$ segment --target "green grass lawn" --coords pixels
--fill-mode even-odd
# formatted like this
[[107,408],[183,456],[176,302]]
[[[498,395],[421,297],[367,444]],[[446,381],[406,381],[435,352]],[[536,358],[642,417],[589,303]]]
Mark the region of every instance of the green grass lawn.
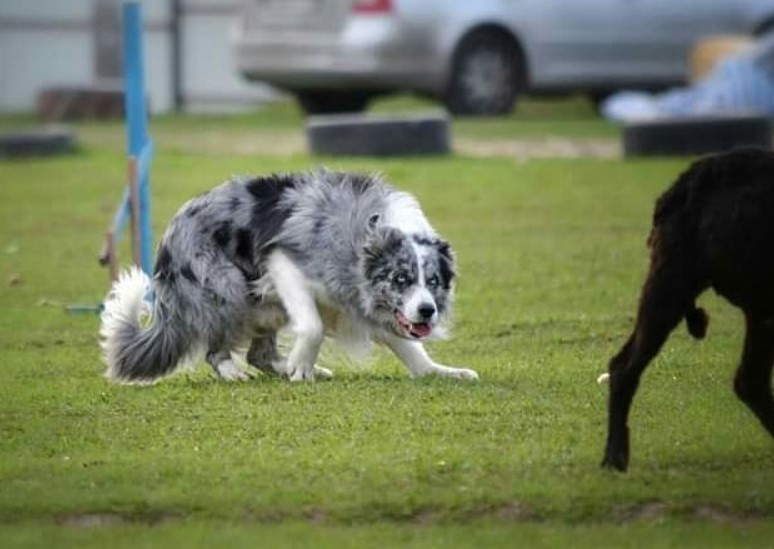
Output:
[[[98,317],[66,314],[58,304],[97,303],[107,291],[107,276],[95,259],[121,189],[124,170],[122,127],[116,123],[84,124],[76,128],[85,146],[75,155],[53,160],[21,160],[0,162],[0,541],[0,546],[146,546],[311,545],[323,547],[424,546],[770,546],[774,533],[774,464],[771,440],[732,394],[731,379],[741,348],[741,314],[710,294],[701,298],[712,318],[708,339],[697,345],[681,326],[646,374],[632,412],[632,464],[628,475],[599,470],[605,432],[606,390],[594,382],[629,331],[647,259],[645,244],[653,201],[685,165],[685,160],[516,159],[505,156],[384,160],[313,158],[301,153],[254,154],[239,148],[245,136],[300,138],[300,119],[294,108],[281,105],[234,117],[164,117],[151,124],[157,147],[153,168],[153,218],[156,237],[183,201],[234,174],[304,169],[323,164],[336,168],[382,172],[398,186],[417,194],[433,224],[454,244],[460,263],[454,338],[431,345],[431,353],[443,362],[477,369],[479,384],[439,379],[411,380],[395,358],[377,350],[369,363],[358,367],[327,354],[334,381],[299,385],[264,377],[239,385],[216,381],[205,365],[148,387],[113,386],[103,379],[97,344]],[[552,109],[543,102],[528,103],[514,118],[455,122],[455,136],[492,139],[560,137],[615,139],[615,129],[596,120],[586,104],[569,100]],[[418,105],[399,101],[376,106],[389,111]],[[21,119],[0,120],[5,128]]]

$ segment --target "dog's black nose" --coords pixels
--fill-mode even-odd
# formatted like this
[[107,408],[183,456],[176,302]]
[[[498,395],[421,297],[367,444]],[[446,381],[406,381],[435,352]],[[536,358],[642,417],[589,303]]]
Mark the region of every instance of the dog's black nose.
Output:
[[418,313],[422,319],[430,319],[434,315],[436,310],[435,306],[431,303],[421,303],[418,308]]

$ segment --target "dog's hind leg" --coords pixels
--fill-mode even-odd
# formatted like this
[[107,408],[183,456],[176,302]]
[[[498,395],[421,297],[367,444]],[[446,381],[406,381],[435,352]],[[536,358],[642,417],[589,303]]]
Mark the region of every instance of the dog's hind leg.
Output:
[[252,375],[244,371],[237,366],[232,359],[230,352],[225,350],[210,350],[206,355],[206,360],[211,366],[216,375],[220,378],[229,381],[243,381],[252,379]]
[[684,265],[668,268],[661,263],[651,269],[642,291],[635,328],[627,341],[609,363],[610,387],[608,407],[608,434],[602,466],[625,471],[629,461],[629,442],[628,419],[632,401],[637,389],[641,375],[650,362],[658,353],[669,335],[692,306],[699,291],[690,285],[694,282]]
[[[277,351],[276,336],[276,332],[270,332],[255,336],[252,340],[246,357],[248,364],[265,373],[271,375],[276,375],[285,373],[286,369],[286,363]],[[320,378],[329,379],[333,377],[333,373],[328,369],[315,365],[314,368],[314,374],[316,378]]]
[[469,369],[448,367],[434,362],[429,356],[421,343],[417,341],[408,340],[391,334],[384,335],[384,342],[406,366],[412,377],[419,377],[427,375],[437,375],[462,379],[467,379],[478,380],[480,376],[474,371]]
[[741,363],[737,371],[734,382],[734,390],[737,395],[757,417],[770,434],[774,437],[774,401],[771,390],[772,365],[774,364],[774,317],[761,318],[746,311],[746,332]]
[[281,357],[277,351],[276,336],[276,332],[267,332],[256,335],[252,340],[248,351],[246,357],[248,364],[267,374],[275,375],[280,372],[276,369],[280,367]]
[[309,282],[299,268],[280,250],[273,252],[269,258],[267,265],[275,290],[289,318],[291,330],[295,336],[295,340],[287,357],[284,373],[293,381],[306,380],[314,380],[316,375],[323,377],[331,377],[332,373],[326,369],[315,366],[324,335],[324,327]]

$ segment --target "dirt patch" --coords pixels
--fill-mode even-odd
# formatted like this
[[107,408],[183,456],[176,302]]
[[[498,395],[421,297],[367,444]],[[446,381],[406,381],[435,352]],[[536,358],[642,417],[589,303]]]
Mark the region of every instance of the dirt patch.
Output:
[[[282,130],[276,131],[221,130],[185,131],[161,128],[152,133],[157,155],[161,149],[193,154],[209,154],[264,155],[288,156],[306,153],[306,143],[302,132]],[[117,151],[123,151],[125,147],[125,137],[113,128],[86,128],[79,131],[79,137],[86,146],[108,147]]]
[[56,521],[62,525],[77,528],[92,528],[121,525],[131,522],[124,517],[118,514],[110,513],[84,513],[82,514],[77,514],[61,517]]
[[745,524],[754,520],[764,518],[754,514],[741,514],[721,507],[708,505],[702,505],[694,508],[692,514],[693,518],[704,521],[722,524],[738,525]]
[[284,131],[280,132],[209,131],[204,133],[181,135],[177,133],[173,135],[161,135],[159,141],[166,147],[186,152],[205,154],[218,153],[242,155],[257,155],[290,156],[306,153],[306,143],[301,133]]
[[607,139],[578,139],[550,137],[534,139],[491,140],[484,140],[465,138],[454,139],[454,148],[456,152],[466,155],[480,157],[508,157],[520,159],[547,158],[619,158],[621,154],[621,147],[615,140]]
[[[453,138],[454,153],[477,157],[504,157],[521,159],[544,158],[617,158],[621,155],[620,145],[615,141],[607,139],[586,139],[550,138],[534,139],[510,139],[484,140],[468,138]],[[195,135],[176,135],[163,137],[164,146],[187,152],[200,153],[221,153],[245,155],[266,155],[289,156],[308,153],[306,142],[302,133],[290,132],[266,133],[262,132],[220,132],[216,131]]]
[[656,521],[670,517],[678,517],[692,519],[701,522],[707,522],[728,525],[742,525],[767,518],[760,514],[734,511],[717,505],[706,504],[687,507],[676,506],[657,501],[614,509],[613,515],[617,522],[648,521]]
[[673,511],[670,506],[662,502],[656,501],[644,503],[639,505],[622,507],[614,510],[613,515],[617,522],[641,521],[652,521],[667,517]]
[[[367,524],[373,522],[411,523],[421,526],[451,523],[473,523],[483,520],[491,520],[504,523],[535,523],[556,520],[562,517],[544,515],[527,505],[518,501],[458,509],[429,508],[416,510],[412,513],[395,515],[373,515],[369,513],[362,517],[344,518],[317,508],[307,508],[298,513],[271,510],[246,512],[241,517],[241,521],[250,523],[273,524],[300,519],[314,525],[355,524]],[[665,519],[684,520],[732,526],[743,526],[772,519],[768,513],[735,511],[718,505],[707,504],[692,506],[681,506],[658,501],[652,501],[634,505],[623,505],[615,508],[605,518],[597,517],[596,523],[601,524],[609,523],[616,524],[635,522],[658,522]],[[81,529],[107,528],[125,525],[157,526],[187,520],[191,517],[185,513],[164,512],[143,514],[125,514],[108,512],[61,515],[54,519],[57,525]]]
[[103,512],[105,513],[83,513],[60,516],[56,519],[56,523],[60,525],[83,529],[108,527],[132,524],[143,524],[149,526],[155,526],[172,522],[182,519],[180,515],[169,513],[164,513],[144,515],[124,515],[117,513]]
[[490,505],[466,509],[454,510],[427,509],[419,511],[410,517],[410,521],[420,525],[428,525],[447,522],[469,522],[484,519],[493,519],[500,522],[524,522],[541,520],[539,515],[526,505],[517,501],[495,505]]
[[493,515],[497,520],[507,522],[513,522],[531,520],[536,520],[538,517],[536,513],[526,505],[520,502],[512,502],[500,506],[494,509]]
[[[283,129],[275,131],[222,130],[208,130],[196,132],[185,132],[162,129],[155,132],[154,139],[157,146],[164,149],[196,154],[219,154],[292,156],[308,153],[304,132]],[[453,137],[453,148],[455,153],[475,157],[504,157],[525,160],[535,158],[620,158],[622,149],[615,139],[549,137],[530,139],[479,139],[467,137]],[[83,142],[90,146],[110,146],[122,151],[124,144],[123,135],[103,129],[93,128],[80,134]]]

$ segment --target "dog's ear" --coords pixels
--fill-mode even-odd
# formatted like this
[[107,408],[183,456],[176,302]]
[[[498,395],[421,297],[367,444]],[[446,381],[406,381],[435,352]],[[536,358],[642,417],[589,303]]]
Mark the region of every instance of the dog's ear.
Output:
[[[401,246],[405,237],[401,232],[396,229],[389,227],[384,227],[376,226],[369,231],[364,248],[365,255],[388,255],[396,252]],[[378,221],[378,214],[376,216]]]
[[447,289],[451,286],[452,281],[456,275],[456,262],[455,255],[450,245],[446,240],[438,239],[435,244],[439,257],[440,271],[443,287]]
[[368,235],[365,244],[362,249],[363,257],[363,268],[367,277],[371,278],[373,273],[378,270],[384,265],[388,263],[388,259],[398,252],[402,245],[405,237],[401,232],[393,228],[387,227],[375,227]]

